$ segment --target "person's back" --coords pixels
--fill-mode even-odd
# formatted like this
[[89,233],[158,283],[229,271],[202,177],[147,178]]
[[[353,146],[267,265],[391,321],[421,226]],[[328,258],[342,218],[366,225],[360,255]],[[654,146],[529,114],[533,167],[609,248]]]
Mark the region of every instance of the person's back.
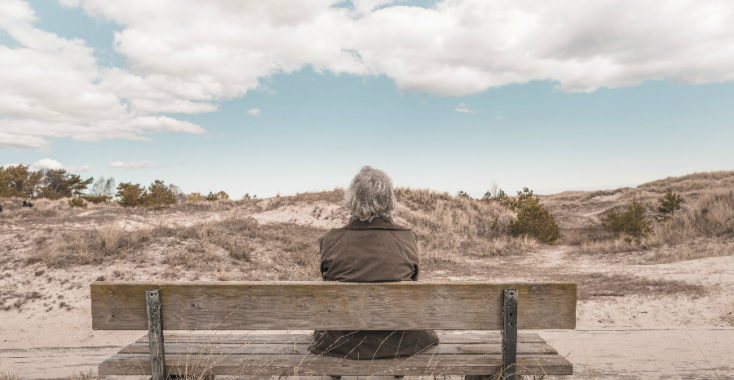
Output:
[[[409,229],[393,223],[392,218],[397,207],[390,180],[384,172],[365,167],[355,178],[347,191],[346,200],[353,217],[349,224],[341,228],[331,230],[319,239],[321,258],[321,273],[324,281],[363,282],[392,282],[417,280],[419,275],[419,256],[415,234]],[[426,330],[371,331],[328,330],[315,332],[315,338],[310,350],[315,353],[349,359],[370,359],[412,356],[439,342],[435,332]]]

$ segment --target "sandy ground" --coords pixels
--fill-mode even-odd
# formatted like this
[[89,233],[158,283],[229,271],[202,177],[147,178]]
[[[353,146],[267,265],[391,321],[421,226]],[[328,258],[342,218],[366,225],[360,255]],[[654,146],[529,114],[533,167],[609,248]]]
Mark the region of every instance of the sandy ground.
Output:
[[[574,364],[576,374],[571,378],[627,378],[631,379],[664,378],[734,378],[734,290],[734,255],[654,265],[644,265],[626,260],[601,260],[597,257],[571,255],[572,248],[560,246],[519,257],[519,264],[551,271],[572,267],[577,272],[621,274],[681,281],[705,286],[709,292],[703,297],[630,295],[579,301],[577,312],[577,331],[543,331],[539,333]],[[143,335],[143,331],[92,331],[88,285],[102,274],[127,273],[137,280],[157,277],[157,268],[138,269],[129,263],[106,268],[84,267],[68,269],[46,269],[39,275],[40,267],[32,266],[20,271],[0,273],[0,290],[22,292],[38,291],[45,296],[27,302],[20,310],[0,311],[0,371],[8,371],[29,379],[60,378],[81,370],[95,369],[97,364],[120,348]],[[314,202],[306,205],[292,205],[252,215],[262,223],[292,222],[316,227],[329,228],[343,225],[346,217],[336,206],[323,202]],[[193,216],[184,214],[161,217],[132,216],[115,221],[129,229],[143,228],[165,223],[187,225],[209,219],[221,219],[227,212]],[[449,271],[438,269],[423,276],[429,280],[468,281],[466,280],[493,280],[480,272],[459,276]],[[474,262],[491,268],[493,258],[465,258],[469,265]],[[3,226],[3,239],[19,231],[17,226]],[[80,225],[88,214],[78,216],[74,222]],[[515,280],[530,280],[519,273]]]

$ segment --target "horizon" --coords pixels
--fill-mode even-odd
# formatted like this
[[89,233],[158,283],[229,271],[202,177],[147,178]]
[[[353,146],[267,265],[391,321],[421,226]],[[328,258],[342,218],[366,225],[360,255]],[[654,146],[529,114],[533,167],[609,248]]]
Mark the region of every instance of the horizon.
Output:
[[362,165],[387,171],[396,185],[456,193],[460,190],[479,198],[495,182],[510,195],[526,186],[541,195],[565,191],[614,189],[673,176],[731,169],[734,113],[733,26],[725,22],[734,12],[724,1],[629,4],[611,9],[602,2],[580,8],[575,0],[554,3],[446,1],[323,1],[282,8],[270,4],[244,3],[233,5],[181,2],[139,3],[122,8],[100,0],[5,1],[0,8],[0,62],[4,68],[0,84],[0,165],[21,164],[42,168],[62,168],[86,178],[114,177],[116,181],[149,184],[157,179],[180,186],[187,193],[225,190],[235,200],[247,193],[265,197],[346,187]]

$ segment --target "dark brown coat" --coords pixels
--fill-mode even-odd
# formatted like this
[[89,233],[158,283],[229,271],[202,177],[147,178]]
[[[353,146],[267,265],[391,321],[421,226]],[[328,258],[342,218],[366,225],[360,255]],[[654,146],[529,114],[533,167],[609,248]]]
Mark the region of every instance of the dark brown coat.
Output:
[[[408,229],[376,217],[371,223],[354,220],[342,228],[331,230],[318,240],[322,257],[321,262],[321,273],[324,281],[365,282],[378,282],[417,281],[419,274],[419,257],[415,234]],[[383,358],[411,356],[439,342],[435,332],[429,330],[367,331],[327,330],[315,332],[315,339],[310,349],[315,353],[343,358],[370,360],[374,358]]]

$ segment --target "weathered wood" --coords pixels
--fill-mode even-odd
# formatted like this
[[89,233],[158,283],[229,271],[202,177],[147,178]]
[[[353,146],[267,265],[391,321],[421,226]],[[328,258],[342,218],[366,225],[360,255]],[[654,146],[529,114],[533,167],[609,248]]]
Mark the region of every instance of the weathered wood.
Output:
[[515,289],[504,289],[503,325],[502,332],[502,357],[503,363],[502,378],[508,380],[515,380],[517,371],[517,360],[518,346],[517,342],[518,306],[518,291]]
[[[220,344],[215,342],[209,343],[193,343],[189,342],[173,343],[169,341],[165,345],[165,354],[182,354],[187,353],[196,356],[215,354],[220,355],[224,354],[233,355],[279,355],[283,354],[294,355],[309,355],[308,343],[280,344],[262,343]],[[417,355],[430,355],[439,354],[443,355],[456,354],[502,354],[501,343],[489,344],[443,344],[438,345],[435,349],[431,348],[421,352]],[[559,353],[547,343],[523,343],[517,345],[517,354],[522,355],[555,355]],[[149,352],[149,346],[144,343],[133,343],[121,349],[119,354],[144,354]]]
[[160,288],[162,293],[163,323],[166,329],[185,330],[209,329],[214,330],[260,330],[317,329],[326,326],[331,329],[372,330],[413,330],[426,329],[449,330],[500,330],[502,320],[502,291],[506,288],[517,288],[519,302],[518,329],[574,329],[576,321],[576,284],[571,282],[503,283],[477,282],[424,283],[419,282],[380,283],[302,282],[148,282],[96,282],[91,285],[93,328],[105,330],[147,330],[145,315],[145,289]]
[[[169,374],[174,375],[199,371],[211,372],[212,375],[249,375],[286,376],[297,375],[308,376],[312,375],[375,376],[393,375],[416,376],[477,375],[496,372],[501,368],[502,360],[501,355],[420,355],[409,358],[368,360],[343,360],[339,358],[311,355],[270,355],[254,356],[232,355],[213,355],[202,357],[194,357],[185,354],[167,355],[167,369]],[[559,355],[528,355],[519,357],[517,363],[517,375],[541,374],[556,375],[569,375],[574,372],[571,363]],[[149,375],[149,356],[144,354],[132,355],[117,354],[111,357],[99,366],[99,375]]]
[[[230,333],[212,332],[164,332],[165,342],[182,343],[200,343],[233,344],[260,343],[282,344],[307,343],[312,340],[313,335],[308,333],[290,334],[280,334],[253,332],[247,333],[234,332]],[[484,332],[473,334],[455,334],[436,331],[441,344],[502,344],[501,331]],[[536,333],[518,333],[518,343],[544,343],[547,342]],[[148,336],[144,335],[135,342],[148,344]]]
[[166,380],[166,367],[164,343],[162,319],[161,314],[162,309],[161,296],[161,292],[158,288],[145,291],[147,308],[149,351],[151,374],[151,380]]

